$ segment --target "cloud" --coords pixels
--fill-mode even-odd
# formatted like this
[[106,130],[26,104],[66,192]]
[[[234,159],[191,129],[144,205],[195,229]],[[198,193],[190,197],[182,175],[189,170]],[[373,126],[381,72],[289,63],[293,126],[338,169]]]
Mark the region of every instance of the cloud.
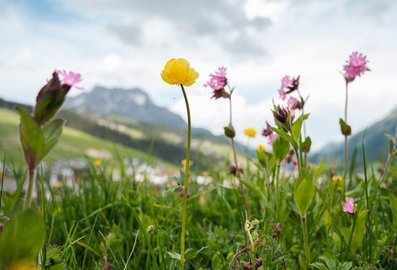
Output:
[[205,37],[212,41],[208,46],[218,46],[231,54],[240,53],[255,55],[263,54],[265,50],[258,35],[271,26],[271,20],[267,18],[248,18],[246,12],[241,8],[246,3],[242,0],[228,1],[217,1],[207,0],[197,1],[193,0],[177,1],[165,0],[161,1],[149,0],[143,1],[117,0],[113,1],[69,0],[60,3],[65,7],[74,11],[86,14],[106,25],[108,29],[120,39],[131,46],[141,46],[146,36],[150,36],[155,28],[147,29],[148,25],[155,21],[163,22],[163,33],[167,33],[174,43],[188,41],[198,47],[203,44],[199,42]]

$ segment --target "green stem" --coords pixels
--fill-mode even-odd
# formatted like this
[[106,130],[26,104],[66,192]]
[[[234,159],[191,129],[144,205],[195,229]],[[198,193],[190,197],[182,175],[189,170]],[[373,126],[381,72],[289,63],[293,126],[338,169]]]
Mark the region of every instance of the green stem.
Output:
[[184,88],[182,84],[181,87],[185,102],[186,106],[188,123],[188,133],[186,154],[185,167],[184,191],[183,198],[182,223],[181,234],[181,250],[180,269],[184,269],[185,255],[185,239],[187,223],[187,203],[188,183],[189,179],[190,161],[191,136],[191,120],[190,109],[188,99]]
[[36,177],[37,173],[36,167],[32,168],[29,168],[29,176],[28,187],[25,196],[24,209],[26,209],[30,207],[31,205],[32,195],[33,187],[36,181]]
[[280,211],[279,200],[280,196],[279,189],[279,180],[280,168],[280,164],[278,163],[276,171],[276,190],[275,194],[276,204],[276,214],[277,222],[280,222],[280,214],[279,216]]
[[306,266],[306,270],[311,260],[310,250],[309,246],[308,237],[307,224],[306,217],[306,213],[305,215],[301,215],[301,223],[303,232],[304,242],[304,246]]
[[[344,176],[346,177],[348,169],[348,136],[346,135],[344,135],[345,139],[344,137]],[[346,88],[345,99],[345,103],[344,120],[347,125],[347,117],[348,99],[348,83],[346,80]]]

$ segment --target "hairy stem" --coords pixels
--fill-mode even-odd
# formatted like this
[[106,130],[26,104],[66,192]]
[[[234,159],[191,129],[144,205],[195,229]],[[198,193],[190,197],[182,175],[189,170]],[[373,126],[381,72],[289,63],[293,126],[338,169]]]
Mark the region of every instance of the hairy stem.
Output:
[[25,209],[29,208],[31,206],[31,202],[32,198],[33,187],[36,181],[36,177],[37,173],[36,167],[33,167],[29,166],[29,172],[28,187],[25,195],[24,208]]
[[[344,176],[346,177],[348,169],[348,135],[344,135],[345,139],[344,137]],[[348,82],[346,81],[345,105],[344,118],[345,123],[347,124],[347,118],[348,100]]]

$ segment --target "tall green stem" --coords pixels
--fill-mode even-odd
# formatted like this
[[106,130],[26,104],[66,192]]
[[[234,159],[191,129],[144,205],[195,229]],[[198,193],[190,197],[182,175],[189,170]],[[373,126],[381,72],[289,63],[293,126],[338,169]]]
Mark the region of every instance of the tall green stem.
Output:
[[306,214],[301,216],[301,223],[303,232],[304,240],[305,262],[306,261],[305,266],[306,270],[311,260],[310,250],[309,246],[308,237],[307,225]]
[[184,269],[185,251],[185,240],[187,221],[187,203],[188,183],[189,179],[190,161],[191,136],[191,120],[190,109],[188,99],[184,88],[182,84],[181,87],[185,102],[186,106],[188,123],[187,146],[186,153],[185,168],[185,172],[183,202],[182,218],[181,241],[181,250],[180,269]]
[[[344,135],[345,139],[344,137],[344,176],[346,177],[348,169],[348,135]],[[346,88],[345,99],[345,103],[344,120],[347,125],[347,117],[348,99],[348,83],[346,80]]]
[[29,172],[28,187],[25,195],[24,208],[25,209],[29,208],[31,206],[31,202],[32,198],[33,187],[36,181],[36,177],[37,173],[36,167],[32,168],[29,165]]

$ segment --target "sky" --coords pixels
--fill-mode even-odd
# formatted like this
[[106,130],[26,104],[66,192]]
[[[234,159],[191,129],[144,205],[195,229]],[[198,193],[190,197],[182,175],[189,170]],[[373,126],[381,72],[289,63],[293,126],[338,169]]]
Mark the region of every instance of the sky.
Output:
[[[370,71],[349,85],[348,123],[352,125],[353,133],[365,128],[384,117],[397,106],[397,26],[397,0],[336,0],[332,1],[304,0],[144,0],[0,0],[0,97],[8,100],[33,104],[37,92],[45,83],[55,69],[73,70],[82,74],[84,91],[88,91],[96,85],[129,88],[140,87],[148,93],[156,104],[167,107],[187,119],[182,93],[177,87],[165,84],[159,75],[169,58],[186,58],[200,75],[196,83],[187,89],[192,111],[192,122],[194,126],[207,128],[216,134],[221,134],[224,126],[228,124],[228,102],[224,99],[210,99],[212,92],[203,86],[211,74],[220,66],[227,66],[229,84],[235,88],[233,95],[233,119],[238,141],[247,142],[242,131],[248,127],[256,128],[259,134],[268,121],[272,122],[271,105],[281,103],[277,92],[285,75],[301,77],[300,90],[303,96],[309,96],[305,110],[311,114],[307,123],[307,132],[313,142],[313,149],[318,149],[330,142],[342,141],[338,124],[339,117],[343,117],[345,96],[345,84],[341,71],[348,57],[355,50],[367,55]],[[266,142],[265,138],[259,136],[249,142],[251,146]],[[78,95],[82,90],[73,89],[71,95]]]

